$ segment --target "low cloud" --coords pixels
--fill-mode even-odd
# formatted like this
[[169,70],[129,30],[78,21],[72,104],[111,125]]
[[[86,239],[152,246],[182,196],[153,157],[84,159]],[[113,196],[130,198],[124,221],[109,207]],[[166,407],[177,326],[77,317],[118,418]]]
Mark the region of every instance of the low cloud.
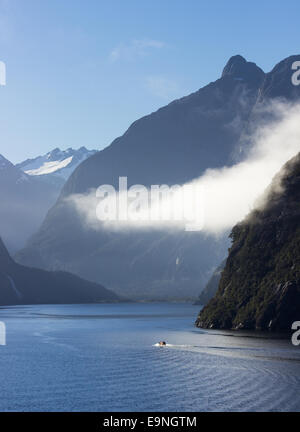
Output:
[[257,128],[247,140],[251,144],[245,159],[232,167],[225,167],[221,169],[208,170],[198,181],[205,190],[205,223],[204,230],[213,233],[220,232],[229,229],[242,220],[255,208],[265,205],[261,198],[265,190],[270,184],[273,178],[280,170],[285,163],[300,151],[300,105],[290,105],[282,103],[273,103],[261,113],[262,117],[268,117],[273,119]]
[[[282,103],[274,103],[262,112],[262,117],[270,119],[258,128],[247,139],[248,149],[247,154],[242,161],[230,167],[226,166],[220,169],[209,169],[200,177],[187,184],[182,186],[183,190],[191,189],[200,191],[199,201],[203,207],[203,213],[199,213],[201,219],[193,221],[195,226],[198,222],[204,232],[211,234],[220,234],[232,228],[236,223],[240,221],[255,207],[262,204],[261,198],[262,194],[285,163],[300,151],[300,105],[290,105]],[[81,216],[83,221],[89,228],[102,229],[186,229],[186,220],[159,220],[151,221],[148,217],[144,220],[126,220],[101,223],[96,216],[96,209],[100,199],[96,197],[96,191],[94,190],[86,194],[73,196],[67,199]],[[195,196],[191,196],[192,203],[184,201],[184,205],[190,207],[195,201]],[[170,206],[170,196],[161,205]],[[178,207],[178,195],[174,194],[174,202]],[[185,209],[181,209],[183,215]]]

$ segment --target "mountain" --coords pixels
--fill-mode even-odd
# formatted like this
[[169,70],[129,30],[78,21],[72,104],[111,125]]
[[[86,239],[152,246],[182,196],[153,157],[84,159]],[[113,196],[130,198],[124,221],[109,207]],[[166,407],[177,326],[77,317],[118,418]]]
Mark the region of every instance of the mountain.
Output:
[[99,284],[91,283],[69,273],[63,272],[51,272],[32,268],[28,268],[15,263],[9,254],[1,238],[0,239],[0,305],[39,304],[89,303],[102,302],[111,302],[122,301],[119,297]]
[[259,209],[253,211],[245,220],[234,227],[231,234],[232,244],[216,295],[200,313],[196,322],[197,327],[229,329],[251,329],[281,331],[290,330],[293,321],[299,321],[300,302],[300,158],[300,153],[287,163],[273,180],[263,199],[264,205]]
[[200,294],[197,301],[194,303],[197,305],[205,305],[214,297],[217,292],[222,272],[226,263],[225,259],[216,269],[213,273],[207,284],[203,290]]
[[43,176],[44,179],[55,181],[63,185],[65,182],[80,163],[97,152],[96,150],[87,150],[84,146],[76,150],[69,148],[63,151],[58,148],[56,148],[50,152],[42,156],[39,156],[33,159],[28,159],[16,165],[16,167],[20,169],[27,174],[31,176]]
[[[110,184],[117,188],[120,176],[128,176],[128,187],[134,184],[149,186],[153,184],[182,184],[200,176],[208,168],[215,168],[232,165],[239,159],[241,152],[241,139],[251,120],[256,106],[264,101],[262,94],[266,78],[275,87],[278,79],[292,79],[285,70],[272,72],[266,75],[259,67],[240,56],[234,56],[227,63],[220,78],[190,95],[175,101],[153,113],[134,122],[122,136],[113,141],[111,145],[80,164],[68,180],[57,203],[48,214],[41,228],[28,245],[16,258],[21,263],[51,269],[63,268],[94,281],[102,280],[105,285],[119,293],[139,299],[195,299],[211,274],[208,269],[214,268],[225,258],[227,250],[227,235],[217,241],[201,233],[161,231],[111,231],[103,229],[96,231],[88,227],[68,204],[67,198],[75,194],[83,194],[103,184]],[[284,61],[289,64],[291,60]]]
[[299,86],[295,86],[292,82],[292,76],[294,72],[292,68],[293,63],[300,61],[300,55],[294,55],[285,59],[276,65],[270,73],[266,74],[265,79],[259,93],[258,104],[259,102],[268,101],[274,99],[283,98],[293,102],[299,100]]
[[3,234],[3,239],[8,246],[10,251],[14,252],[24,246],[29,237],[38,229],[50,207],[54,204],[60,192],[60,186],[48,183],[39,178],[31,177],[26,174],[15,166],[3,156],[0,154],[0,200],[2,204],[0,208],[0,230]]
[[66,180],[76,167],[84,160],[97,152],[94,150],[87,150],[84,146],[77,150],[69,149],[62,151],[57,148],[43,156],[40,156],[34,159],[29,159],[19,164],[14,165],[0,154],[0,201],[6,205],[1,206],[0,211],[0,230],[3,234],[3,238],[9,249],[13,253],[24,247],[29,237],[38,230],[48,211],[52,207],[56,201]]
[[[237,55],[229,60],[220,79],[190,95],[175,101],[153,113],[138,120],[132,124],[122,137],[117,138],[112,144],[80,165],[71,177],[64,189],[63,196],[73,193],[84,193],[90,188],[108,183],[118,187],[118,176],[128,176],[129,185],[141,183],[142,185],[183,183],[200,176],[207,167],[221,167],[232,162],[240,136],[242,128],[237,126],[246,124],[251,109],[257,99],[259,89],[264,79],[265,75],[261,69]],[[243,75],[236,76],[233,70],[227,70],[230,64],[244,62]],[[255,68],[255,78],[253,74],[253,68]]]

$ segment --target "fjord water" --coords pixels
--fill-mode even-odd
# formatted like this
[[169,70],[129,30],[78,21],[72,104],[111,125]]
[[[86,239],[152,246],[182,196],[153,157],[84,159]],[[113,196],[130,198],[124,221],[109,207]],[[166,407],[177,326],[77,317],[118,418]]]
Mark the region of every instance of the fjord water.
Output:
[[[98,305],[49,305],[0,308],[0,320],[5,322],[7,330],[7,346],[0,346],[0,382],[1,390],[0,411],[300,411],[300,347],[295,347],[288,340],[247,333],[204,331],[193,326],[199,307],[187,304],[102,304]],[[166,340],[170,345],[161,349],[153,345],[160,340]]]

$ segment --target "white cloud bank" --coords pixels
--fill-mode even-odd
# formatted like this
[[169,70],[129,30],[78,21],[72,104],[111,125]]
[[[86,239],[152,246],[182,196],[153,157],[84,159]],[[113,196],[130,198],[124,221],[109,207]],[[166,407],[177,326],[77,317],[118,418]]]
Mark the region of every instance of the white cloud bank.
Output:
[[[193,221],[197,226],[197,221],[205,233],[218,234],[232,228],[236,223],[240,221],[255,207],[258,199],[283,165],[300,151],[300,105],[289,105],[278,102],[267,109],[277,118],[257,128],[250,138],[251,145],[247,155],[244,160],[231,167],[224,167],[220,169],[209,169],[199,178],[183,186],[183,190],[190,189],[192,185],[195,189],[204,192],[199,198],[203,208],[204,214],[199,213],[199,220]],[[112,229],[186,229],[187,219],[176,220],[149,220],[149,216],[140,221],[138,215],[128,220],[101,223],[96,217],[96,209],[99,204],[95,191],[91,191],[88,195],[76,195],[68,198],[88,226],[97,229],[107,228]],[[178,210],[178,195],[174,194],[174,202],[170,204],[169,196],[163,203],[164,208],[175,203]],[[190,195],[193,202],[183,204],[191,207],[196,197]],[[155,213],[155,208],[146,209]],[[185,209],[181,209],[184,215]]]

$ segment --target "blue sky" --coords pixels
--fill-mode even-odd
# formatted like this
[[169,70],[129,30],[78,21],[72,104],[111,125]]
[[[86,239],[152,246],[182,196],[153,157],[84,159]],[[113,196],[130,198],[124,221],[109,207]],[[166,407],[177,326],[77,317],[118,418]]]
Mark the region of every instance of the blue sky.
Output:
[[239,54],[256,63],[266,71],[270,71],[277,62],[290,55],[299,53],[300,0],[253,0],[249,2],[238,0],[33,0],[0,0],[0,60],[7,64],[7,85],[0,88],[0,152],[14,163],[46,152],[56,147],[64,148],[85,146],[100,149],[110,144],[113,139],[124,133],[132,122],[164,105],[174,99],[185,95],[218,78],[226,62],[232,55]]

